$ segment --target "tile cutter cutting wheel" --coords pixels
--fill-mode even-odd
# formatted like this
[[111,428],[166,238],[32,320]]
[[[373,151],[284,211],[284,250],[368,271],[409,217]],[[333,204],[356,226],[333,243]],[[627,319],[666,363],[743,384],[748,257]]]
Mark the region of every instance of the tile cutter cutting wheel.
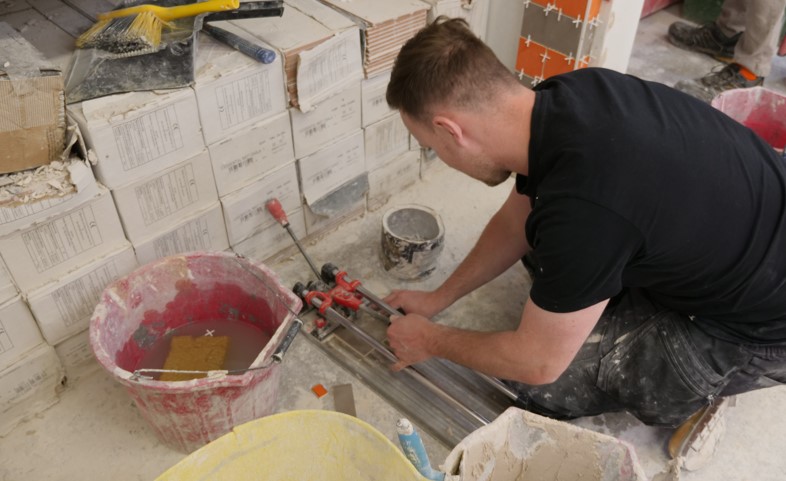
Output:
[[499,380],[463,367],[446,360],[434,358],[408,367],[398,372],[390,371],[390,365],[397,361],[385,338],[390,315],[403,315],[364,287],[360,281],[351,279],[346,272],[329,263],[323,265],[319,272],[288,225],[286,215],[276,199],[267,203],[269,212],[289,233],[319,280],[305,284],[298,282],[292,290],[304,300],[303,330],[311,335],[307,337],[338,363],[361,379],[370,387],[448,447],[452,447],[470,433],[493,420],[507,408],[516,397],[516,393]]

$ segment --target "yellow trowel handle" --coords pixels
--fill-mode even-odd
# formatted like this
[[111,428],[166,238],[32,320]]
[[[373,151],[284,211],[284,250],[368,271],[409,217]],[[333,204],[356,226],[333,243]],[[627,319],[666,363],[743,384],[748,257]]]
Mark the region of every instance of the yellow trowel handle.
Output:
[[172,7],[163,7],[156,5],[140,5],[112,11],[104,13],[98,15],[99,20],[123,17],[147,12],[151,12],[163,21],[169,21],[181,18],[190,17],[205,13],[239,9],[239,0],[208,0],[208,1]]

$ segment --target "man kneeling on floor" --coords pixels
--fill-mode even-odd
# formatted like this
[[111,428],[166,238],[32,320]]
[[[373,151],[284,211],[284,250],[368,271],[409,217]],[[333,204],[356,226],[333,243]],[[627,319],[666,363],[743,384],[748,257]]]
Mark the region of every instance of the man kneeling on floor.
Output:
[[[679,427],[669,445],[673,456],[690,454],[695,438],[708,439],[728,396],[786,382],[786,166],[776,152],[752,131],[704,103],[664,85],[607,70],[588,68],[549,78],[531,90],[521,85],[461,20],[440,18],[411,39],[399,53],[387,91],[387,100],[422,146],[432,148],[446,164],[493,187],[516,173],[515,188],[485,228],[473,250],[441,286],[433,291],[395,291],[385,300],[408,314],[394,319],[387,334],[399,361],[396,369],[437,356],[509,381],[518,393],[521,408],[561,420],[626,409],[646,424]],[[532,287],[516,331],[480,332],[457,329],[430,322],[430,318],[521,260],[532,275]]]

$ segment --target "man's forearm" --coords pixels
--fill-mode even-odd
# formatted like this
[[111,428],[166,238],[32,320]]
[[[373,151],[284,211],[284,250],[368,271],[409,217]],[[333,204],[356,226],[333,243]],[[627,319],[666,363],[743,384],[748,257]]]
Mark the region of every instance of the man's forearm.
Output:
[[528,211],[522,214],[504,208],[495,214],[485,228],[477,242],[469,254],[443,284],[435,292],[444,299],[446,307],[468,293],[481,286],[503,273],[521,258],[529,249],[526,239],[524,225]]

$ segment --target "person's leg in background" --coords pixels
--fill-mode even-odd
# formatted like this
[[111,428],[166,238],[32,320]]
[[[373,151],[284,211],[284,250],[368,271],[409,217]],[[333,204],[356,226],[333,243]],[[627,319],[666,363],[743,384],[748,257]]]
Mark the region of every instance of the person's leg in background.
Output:
[[[770,74],[772,58],[777,49],[777,43],[783,22],[783,16],[786,9],[786,0],[725,0],[718,18],[712,25],[692,28],[683,22],[677,22],[669,28],[669,38],[674,44],[687,49],[710,54],[714,57],[731,63],[701,78],[677,82],[675,88],[708,102],[724,91],[739,88],[748,88],[762,85],[765,77]],[[732,59],[727,57],[733,45]],[[701,29],[709,30],[712,34],[702,33]]]
[[[736,46],[734,56],[734,62],[745,67],[760,77],[767,77],[771,71],[772,59],[778,48],[778,42],[783,24],[784,12],[786,8],[786,0],[727,0],[717,22],[721,28],[728,28],[744,32]],[[748,4],[744,15],[740,15],[740,6],[729,10],[725,8],[727,3]]]

